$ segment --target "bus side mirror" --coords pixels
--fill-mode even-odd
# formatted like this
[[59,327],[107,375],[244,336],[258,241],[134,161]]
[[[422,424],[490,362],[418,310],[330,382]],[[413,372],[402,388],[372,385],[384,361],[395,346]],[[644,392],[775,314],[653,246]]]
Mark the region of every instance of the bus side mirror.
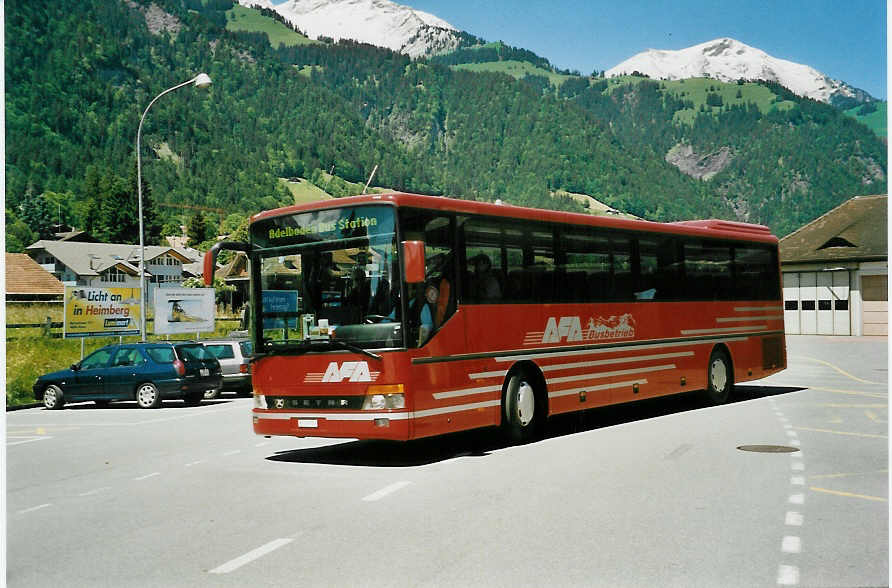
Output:
[[203,276],[205,286],[212,286],[216,269],[216,261],[220,250],[230,250],[246,252],[250,252],[251,247],[248,243],[222,241],[217,243],[205,254],[203,262]]
[[406,283],[423,283],[425,280],[425,245],[423,241],[404,241],[402,243],[405,277]]

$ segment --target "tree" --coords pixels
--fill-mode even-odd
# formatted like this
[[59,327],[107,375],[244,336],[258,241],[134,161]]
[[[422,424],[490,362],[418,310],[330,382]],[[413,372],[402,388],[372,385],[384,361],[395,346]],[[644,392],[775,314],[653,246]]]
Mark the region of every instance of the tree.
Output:
[[194,247],[208,239],[209,232],[208,229],[207,222],[203,214],[200,211],[191,217],[187,227],[187,246]]

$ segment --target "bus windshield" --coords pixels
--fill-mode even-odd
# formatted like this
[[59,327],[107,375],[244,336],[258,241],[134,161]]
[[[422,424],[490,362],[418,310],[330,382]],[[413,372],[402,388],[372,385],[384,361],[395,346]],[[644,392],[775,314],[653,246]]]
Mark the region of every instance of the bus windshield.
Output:
[[343,344],[367,349],[400,347],[404,344],[397,308],[399,303],[400,281],[393,207],[377,205],[326,210],[282,216],[259,220],[252,227],[252,237],[259,264],[260,296],[256,302],[257,318],[262,321],[263,349],[267,351],[297,343],[308,348],[314,343]]

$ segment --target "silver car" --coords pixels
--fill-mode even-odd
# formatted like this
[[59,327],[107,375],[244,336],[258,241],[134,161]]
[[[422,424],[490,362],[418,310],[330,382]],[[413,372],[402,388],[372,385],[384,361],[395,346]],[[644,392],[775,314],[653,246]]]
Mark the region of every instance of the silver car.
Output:
[[214,399],[224,390],[250,394],[252,390],[251,378],[250,359],[253,350],[251,341],[246,339],[222,339],[200,341],[210,354],[217,358],[222,369],[222,387],[205,391],[204,399]]

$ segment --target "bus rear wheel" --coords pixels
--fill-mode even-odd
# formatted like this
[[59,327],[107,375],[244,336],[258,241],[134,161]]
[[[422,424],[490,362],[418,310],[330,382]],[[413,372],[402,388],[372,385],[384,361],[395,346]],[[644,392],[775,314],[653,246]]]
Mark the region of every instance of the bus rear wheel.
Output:
[[712,404],[723,404],[727,402],[730,396],[734,383],[733,384],[734,377],[730,359],[727,353],[721,349],[714,349],[710,356],[708,367],[707,380],[707,387],[704,394],[707,401]]
[[505,391],[503,401],[503,428],[509,441],[516,444],[525,443],[538,438],[542,432],[545,416],[545,409],[541,400],[541,396],[534,383],[524,372],[517,372],[509,378]]

